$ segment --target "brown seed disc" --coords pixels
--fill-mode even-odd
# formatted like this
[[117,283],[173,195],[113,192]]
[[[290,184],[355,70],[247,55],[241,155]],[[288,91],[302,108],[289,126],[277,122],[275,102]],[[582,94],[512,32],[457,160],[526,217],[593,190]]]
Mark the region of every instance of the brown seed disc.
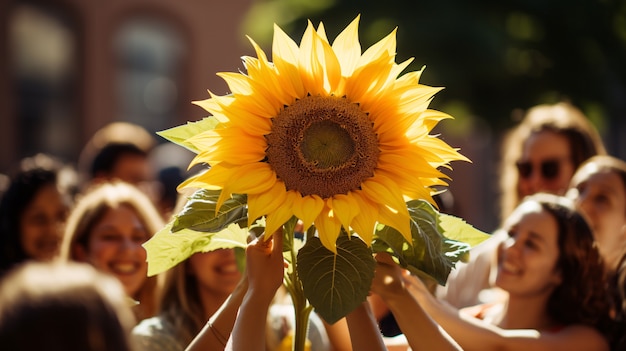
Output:
[[289,190],[298,190],[303,196],[316,194],[323,198],[328,198],[336,194],[347,194],[349,191],[359,189],[364,180],[373,176],[373,172],[377,165],[379,152],[377,136],[373,129],[373,124],[366,112],[362,111],[358,105],[344,98],[329,96],[308,96],[286,107],[273,119],[271,132],[266,137],[269,146],[266,151],[267,161]]

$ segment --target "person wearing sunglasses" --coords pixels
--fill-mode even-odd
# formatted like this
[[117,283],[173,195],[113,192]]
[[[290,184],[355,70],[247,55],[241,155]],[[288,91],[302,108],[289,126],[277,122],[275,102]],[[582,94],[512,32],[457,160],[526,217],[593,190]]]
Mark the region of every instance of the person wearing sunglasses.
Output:
[[[502,155],[499,173],[500,197],[500,219],[507,218],[524,197],[540,192],[564,195],[577,168],[586,160],[595,155],[604,155],[606,151],[599,134],[595,128],[581,111],[569,103],[562,102],[551,105],[545,104],[530,108],[520,123],[506,134],[501,147]],[[438,288],[437,295],[457,308],[461,308],[499,299],[498,289],[490,289],[494,285],[496,270],[495,259],[498,245],[508,237],[500,230],[496,230],[489,239],[472,249],[469,263],[459,263],[449,276],[446,286]]]
[[575,170],[586,160],[595,155],[607,153],[598,132],[582,112],[571,104],[562,102],[554,105],[539,105],[529,109],[524,119],[506,135],[502,148],[502,161],[500,167],[500,192],[501,196],[500,209],[500,219],[506,218],[524,197],[539,192],[546,192],[564,196]]

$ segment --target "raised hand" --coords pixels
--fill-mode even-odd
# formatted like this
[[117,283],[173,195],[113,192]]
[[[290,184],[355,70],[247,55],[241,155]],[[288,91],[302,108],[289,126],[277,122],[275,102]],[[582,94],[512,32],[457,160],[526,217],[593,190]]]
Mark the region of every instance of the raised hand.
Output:
[[278,229],[268,240],[261,236],[249,244],[246,250],[246,273],[248,280],[249,290],[260,297],[265,297],[271,300],[283,281],[285,263],[282,252],[283,240],[283,236],[282,229]]

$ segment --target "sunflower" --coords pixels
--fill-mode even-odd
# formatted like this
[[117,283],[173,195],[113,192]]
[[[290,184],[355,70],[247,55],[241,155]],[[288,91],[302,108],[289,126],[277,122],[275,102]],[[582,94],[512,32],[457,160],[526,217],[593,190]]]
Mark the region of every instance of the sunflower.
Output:
[[243,57],[246,73],[219,73],[232,93],[221,97],[210,93],[210,99],[194,102],[209,112],[216,125],[193,136],[186,141],[200,151],[191,164],[208,163],[211,169],[184,182],[181,186],[222,190],[216,208],[233,194],[246,194],[248,199],[249,226],[258,218],[266,216],[266,233],[272,233],[294,216],[302,220],[305,230],[314,224],[323,246],[336,253],[336,241],[342,229],[361,238],[370,245],[377,223],[393,227],[411,242],[410,216],[405,202],[411,199],[425,199],[432,203],[433,186],[446,185],[446,176],[438,170],[442,166],[447,167],[450,161],[467,159],[441,140],[429,133],[438,122],[451,116],[428,108],[429,102],[440,89],[418,83],[422,70],[399,75],[413,59],[395,64],[396,39],[394,31],[362,53],[358,37],[359,16],[329,44],[322,22],[316,30],[310,21],[299,46],[275,24],[271,62],[260,47],[250,39],[258,57]]

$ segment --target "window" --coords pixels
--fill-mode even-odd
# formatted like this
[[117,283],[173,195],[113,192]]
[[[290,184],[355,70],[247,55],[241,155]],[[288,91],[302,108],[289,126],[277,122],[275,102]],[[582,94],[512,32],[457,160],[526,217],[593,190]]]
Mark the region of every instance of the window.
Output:
[[20,3],[14,7],[9,17],[8,29],[9,47],[9,60],[13,98],[15,102],[16,116],[17,149],[20,153],[19,157],[30,156],[38,152],[45,152],[61,158],[69,159],[75,156],[76,150],[80,148],[80,139],[75,137],[79,132],[78,114],[77,79],[78,75],[76,58],[77,54],[75,24],[67,14],[45,6],[25,3]]
[[169,128],[178,115],[178,108],[180,104],[180,77],[186,49],[182,36],[176,28],[168,23],[152,17],[140,17],[129,20],[120,27],[115,38],[114,46],[116,61],[116,94],[118,110],[117,119],[141,125],[149,131],[154,132]]

